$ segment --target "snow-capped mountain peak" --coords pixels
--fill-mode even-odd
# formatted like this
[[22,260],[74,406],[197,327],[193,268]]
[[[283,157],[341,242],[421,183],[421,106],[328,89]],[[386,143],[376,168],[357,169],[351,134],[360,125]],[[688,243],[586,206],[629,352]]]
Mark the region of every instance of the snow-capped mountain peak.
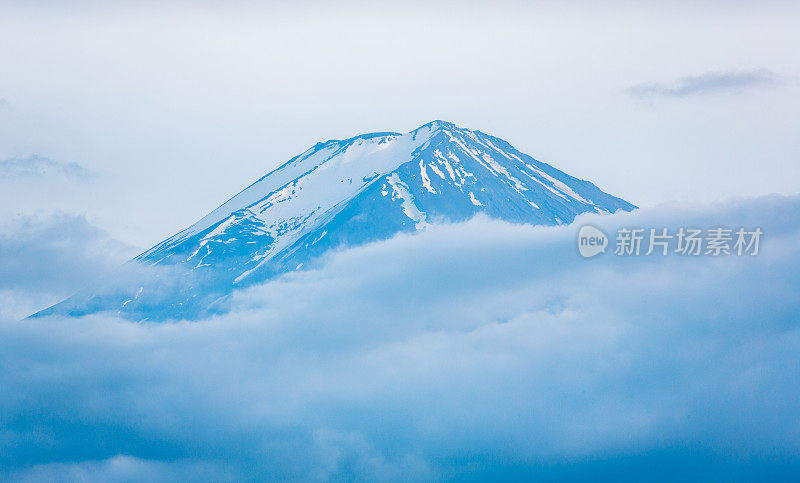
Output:
[[167,239],[134,259],[140,263],[177,266],[194,275],[209,273],[194,288],[167,303],[153,305],[146,300],[147,287],[133,299],[127,294],[100,300],[95,296],[74,297],[46,311],[79,313],[116,307],[122,312],[137,318],[189,317],[206,313],[210,302],[243,285],[259,282],[275,275],[302,267],[331,248],[357,245],[390,237],[400,232],[422,230],[431,223],[463,221],[479,213],[513,222],[539,224],[570,223],[579,213],[635,209],[633,205],[603,192],[590,182],[574,178],[519,151],[504,140],[478,131],[467,130],[447,121],[435,120],[407,133],[379,132],[319,143],[262,177],[188,228]]

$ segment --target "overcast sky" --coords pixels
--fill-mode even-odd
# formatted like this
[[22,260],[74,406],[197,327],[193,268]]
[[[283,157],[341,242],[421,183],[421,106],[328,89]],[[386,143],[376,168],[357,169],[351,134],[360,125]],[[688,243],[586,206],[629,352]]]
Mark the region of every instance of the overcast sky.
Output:
[[[800,28],[800,3],[777,2],[593,3],[440,4],[396,2],[384,5],[368,2],[333,6],[309,2],[292,4],[219,3],[193,4],[60,2],[0,3],[0,215],[58,210],[78,214],[130,245],[145,248],[188,225],[263,174],[317,142],[372,131],[408,131],[437,117],[502,137],[523,151],[643,207],[667,201],[705,201],[772,193],[796,193],[800,184]],[[38,154],[35,167],[20,175],[20,160]]]

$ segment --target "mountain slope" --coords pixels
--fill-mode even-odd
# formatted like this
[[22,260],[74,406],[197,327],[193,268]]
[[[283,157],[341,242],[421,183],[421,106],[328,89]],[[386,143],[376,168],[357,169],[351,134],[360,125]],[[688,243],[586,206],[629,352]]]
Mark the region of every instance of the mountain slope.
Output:
[[466,220],[479,213],[511,222],[539,224],[569,223],[580,213],[635,209],[634,205],[605,193],[591,183],[568,175],[521,152],[503,140],[478,131],[471,131],[443,121],[434,121],[408,133],[375,133],[319,143],[260,179],[191,226],[135,258],[141,264],[174,267],[182,281],[168,283],[174,293],[153,293],[165,288],[148,287],[146,283],[103,292],[88,290],[36,315],[59,313],[82,314],[102,310],[116,310],[135,319],[149,318],[196,317],[217,309],[219,300],[235,289],[302,267],[330,249],[386,239],[398,233],[424,229],[428,224]]

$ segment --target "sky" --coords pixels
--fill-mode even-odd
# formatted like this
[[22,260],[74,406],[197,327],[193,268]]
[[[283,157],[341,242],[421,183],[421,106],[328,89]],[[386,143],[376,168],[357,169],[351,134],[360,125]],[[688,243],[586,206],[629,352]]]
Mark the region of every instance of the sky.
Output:
[[521,150],[644,208],[666,202],[706,202],[774,193],[794,194],[800,185],[800,58],[796,54],[800,5],[795,2],[498,2],[486,3],[422,2],[272,3],[250,2],[0,2],[0,214],[5,217],[73,213],[140,251],[194,222],[251,182],[317,142],[375,131],[408,131],[436,118],[500,136]]

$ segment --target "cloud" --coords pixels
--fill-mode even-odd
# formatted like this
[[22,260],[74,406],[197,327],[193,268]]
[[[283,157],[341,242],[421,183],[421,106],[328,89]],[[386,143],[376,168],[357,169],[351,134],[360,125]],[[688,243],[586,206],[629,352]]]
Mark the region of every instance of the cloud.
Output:
[[96,279],[108,275],[134,253],[134,249],[110,237],[107,233],[91,224],[82,216],[62,213],[47,215],[22,215],[0,222],[0,316],[21,318],[60,300]]
[[13,480],[19,482],[63,481],[86,482],[92,481],[115,482],[146,481],[219,481],[230,480],[231,476],[217,472],[212,468],[193,462],[154,462],[126,456],[117,456],[101,461],[88,461],[77,464],[63,463],[55,463],[39,465],[13,474]]
[[94,173],[76,163],[64,163],[34,154],[24,157],[20,157],[10,158],[0,162],[0,179],[31,178],[49,178],[54,177],[76,179],[85,179],[94,176]]
[[[584,216],[568,227],[528,227],[481,219],[332,254],[318,270],[294,273],[234,295],[229,313],[198,322],[132,323],[104,315],[0,323],[0,466],[7,476],[67,478],[78,473],[87,479],[124,479],[126,474],[149,474],[148,479],[247,479],[362,480],[497,479],[619,479],[644,472],[670,480],[708,474],[720,478],[793,478],[800,474],[800,424],[797,420],[799,367],[793,363],[800,348],[800,299],[800,197],[774,197],[713,206],[671,206],[609,216]],[[757,257],[617,257],[610,253],[588,260],[577,255],[575,235],[581,223],[590,223],[611,234],[618,226],[760,226],[766,235]]]
[[772,87],[780,84],[780,78],[768,70],[757,69],[746,71],[710,72],[695,76],[689,76],[680,78],[670,84],[654,83],[634,85],[626,90],[629,95],[636,98],[668,97],[679,98],[723,92],[731,92]]

